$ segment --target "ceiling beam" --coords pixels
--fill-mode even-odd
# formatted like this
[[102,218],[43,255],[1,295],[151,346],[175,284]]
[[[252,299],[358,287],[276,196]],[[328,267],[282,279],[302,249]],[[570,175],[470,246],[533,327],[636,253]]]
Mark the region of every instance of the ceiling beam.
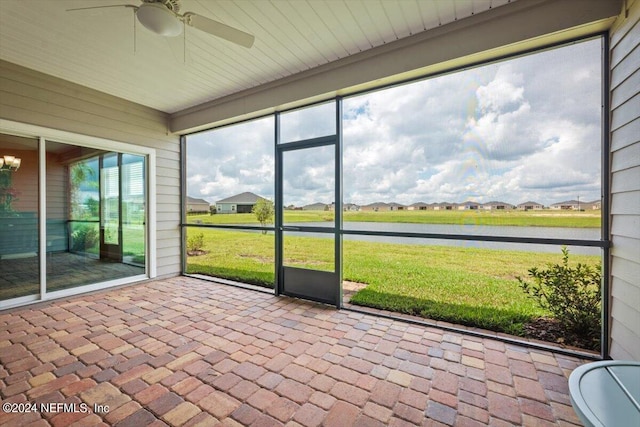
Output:
[[302,72],[172,114],[170,118],[170,131],[176,133],[186,133],[231,122],[258,116],[312,102],[357,92],[378,86],[395,83],[501,57],[510,54],[607,30],[621,11],[622,0],[520,0],[509,4],[381,46]]

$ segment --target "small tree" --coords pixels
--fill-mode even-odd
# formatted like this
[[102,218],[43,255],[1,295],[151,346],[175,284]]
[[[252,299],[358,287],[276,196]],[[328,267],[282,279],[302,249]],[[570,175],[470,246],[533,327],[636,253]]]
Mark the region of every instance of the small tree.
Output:
[[85,205],[87,206],[89,217],[93,219],[94,218],[99,218],[99,201],[93,198],[94,197],[90,197],[85,200]]
[[567,247],[562,248],[563,259],[562,264],[548,264],[546,269],[530,268],[528,272],[533,281],[529,282],[520,277],[516,277],[523,291],[538,302],[539,306],[550,311],[566,331],[585,337],[597,342],[600,338],[601,318],[601,265],[594,266],[578,263],[573,267],[569,266],[569,252]]
[[203,250],[204,246],[204,233],[199,233],[194,235],[188,236],[187,241],[187,251],[192,254],[197,255],[197,253]]
[[[253,205],[252,211],[256,216],[258,220],[263,227],[268,223],[273,223],[273,219],[275,211],[273,202],[266,199],[260,198],[254,206]],[[266,230],[263,230],[263,234],[266,234]]]
[[83,212],[80,197],[81,196],[80,187],[84,184],[93,187],[98,185],[95,179],[96,174],[87,161],[80,161],[70,166],[69,174],[70,178],[71,214],[72,219],[79,219],[83,218]]

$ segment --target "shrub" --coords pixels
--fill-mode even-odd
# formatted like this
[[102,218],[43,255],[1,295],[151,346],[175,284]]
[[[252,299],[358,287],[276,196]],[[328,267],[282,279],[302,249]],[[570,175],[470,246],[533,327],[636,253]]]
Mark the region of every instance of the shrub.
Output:
[[[272,223],[274,215],[274,205],[272,201],[266,199],[260,198],[253,207],[252,211],[256,216],[257,220],[260,222],[261,226],[265,227],[267,223]],[[268,232],[264,229],[261,233],[265,234]]]
[[569,266],[569,252],[567,247],[562,248],[563,259],[562,264],[547,264],[547,269],[530,268],[528,272],[533,281],[527,281],[520,277],[516,277],[523,291],[538,302],[539,306],[551,312],[553,316],[567,332],[590,340],[594,342],[599,342],[601,330],[601,268],[599,264],[594,266],[578,263],[573,267]]
[[204,246],[204,235],[203,233],[199,233],[188,237],[187,242],[187,251],[195,253],[203,250]]
[[89,225],[83,225],[76,229],[72,234],[72,251],[77,252],[85,252],[93,248],[98,244],[99,240],[99,234],[97,228],[93,226]]

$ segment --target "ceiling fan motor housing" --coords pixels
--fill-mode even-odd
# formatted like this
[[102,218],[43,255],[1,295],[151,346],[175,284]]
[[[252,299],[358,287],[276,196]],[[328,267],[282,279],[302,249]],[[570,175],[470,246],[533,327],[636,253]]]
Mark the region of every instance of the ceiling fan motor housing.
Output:
[[179,13],[180,9],[180,0],[142,0],[143,3],[157,3],[165,5],[167,8],[177,14]]
[[138,9],[136,13],[137,19],[144,27],[157,34],[165,36],[174,37],[180,35],[183,30],[183,25],[177,14],[167,8],[164,3],[156,2],[144,2]]

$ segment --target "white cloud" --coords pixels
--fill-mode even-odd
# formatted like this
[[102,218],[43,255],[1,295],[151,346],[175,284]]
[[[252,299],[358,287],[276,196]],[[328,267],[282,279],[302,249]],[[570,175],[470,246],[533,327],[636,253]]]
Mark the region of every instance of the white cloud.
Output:
[[[406,203],[474,200],[480,202],[499,200],[516,204],[529,199],[548,204],[580,195],[582,200],[596,200],[600,194],[600,43],[596,40],[541,53],[344,99],[344,201],[365,204],[378,201]],[[188,174],[189,195],[214,201],[244,191],[252,191],[272,199],[274,188],[274,119],[268,118],[189,137]],[[285,153],[285,204],[303,204],[333,201],[333,157],[309,151],[297,157],[291,152]],[[333,131],[335,125],[331,103],[282,116],[285,137],[289,139],[322,136]]]

